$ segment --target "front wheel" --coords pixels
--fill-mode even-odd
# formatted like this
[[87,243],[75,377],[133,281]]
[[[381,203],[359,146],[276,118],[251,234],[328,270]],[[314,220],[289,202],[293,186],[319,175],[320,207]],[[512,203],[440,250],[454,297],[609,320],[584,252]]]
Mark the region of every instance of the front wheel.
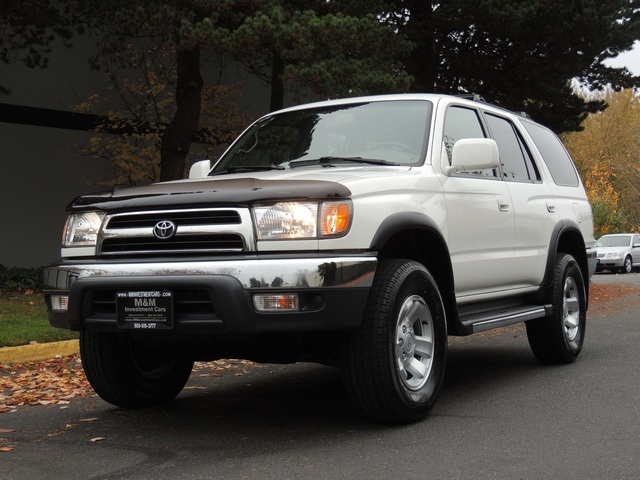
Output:
[[578,264],[574,258],[568,254],[561,253],[557,255],[555,263],[552,291],[552,312],[549,316],[527,322],[526,327],[527,335],[530,346],[536,358],[543,363],[552,364],[560,364],[569,363],[575,360],[581,351],[584,342],[586,323],[586,292],[582,274]]
[[447,334],[444,307],[436,282],[424,266],[416,262],[405,260],[380,261],[370,294],[362,326],[346,336],[342,350],[343,374],[347,390],[353,402],[368,418],[385,423],[410,423],[424,418],[434,405],[440,390],[444,377],[447,347]]
[[135,340],[131,334],[124,334],[101,332],[80,332],[80,351],[83,367],[89,382],[97,394],[106,401],[114,405],[126,408],[140,408],[158,405],[170,401],[180,393],[192,372],[193,362],[173,358],[170,352],[143,344]]
[[626,256],[624,260],[623,267],[620,269],[621,273],[628,274],[632,272],[633,266],[633,261],[631,257],[632,256]]

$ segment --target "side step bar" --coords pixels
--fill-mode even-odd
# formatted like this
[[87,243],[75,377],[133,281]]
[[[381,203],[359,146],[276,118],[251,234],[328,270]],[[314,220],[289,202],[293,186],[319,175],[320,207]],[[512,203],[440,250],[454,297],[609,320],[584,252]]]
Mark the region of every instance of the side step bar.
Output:
[[550,315],[552,311],[552,305],[519,305],[517,306],[504,307],[476,312],[472,312],[461,316],[461,320],[464,325],[471,328],[474,333],[480,332],[496,328],[544,317]]

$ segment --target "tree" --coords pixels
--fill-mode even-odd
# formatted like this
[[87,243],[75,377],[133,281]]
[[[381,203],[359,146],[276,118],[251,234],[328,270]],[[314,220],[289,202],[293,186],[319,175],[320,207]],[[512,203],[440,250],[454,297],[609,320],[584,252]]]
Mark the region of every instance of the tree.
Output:
[[[71,46],[70,40],[74,32],[82,32],[83,28],[77,21],[74,2],[70,0],[61,1],[43,0],[2,0],[0,7],[0,30],[2,34],[0,41],[0,61],[8,65],[19,61],[30,68],[47,68],[53,42],[59,38],[62,46],[67,48]],[[0,81],[0,92],[7,95],[11,93],[9,86],[4,84]]]
[[[189,26],[203,18],[205,13],[199,4],[207,4],[206,14],[217,19],[214,2],[181,1],[171,2],[166,1],[158,2],[147,0],[132,2],[121,0],[106,0],[99,2],[87,2],[84,13],[86,18],[100,37],[99,50],[93,61],[95,67],[105,67],[109,70],[113,69],[113,65],[119,65],[126,68],[131,66],[129,57],[122,54],[121,45],[129,43],[133,39],[143,39],[141,46],[148,46],[153,49],[154,45],[162,44],[175,53],[176,67],[175,90],[175,109],[172,119],[162,133],[161,141],[160,180],[182,178],[187,154],[193,137],[199,126],[203,80],[200,74],[200,42],[189,34]],[[223,10],[227,2],[220,2]]]
[[635,77],[626,70],[606,67],[603,61],[631,48],[634,41],[640,38],[640,0],[575,0],[560,2],[550,2],[546,0],[436,0],[429,2],[421,0],[388,1],[382,17],[416,45],[407,63],[407,72],[415,78],[411,88],[415,91],[438,91],[448,93],[478,93],[491,102],[516,111],[527,111],[532,117],[559,132],[577,130],[588,113],[601,110],[605,105],[599,100],[586,100],[574,94],[570,82],[575,78],[592,89],[600,89],[609,84],[616,89],[640,85],[640,77]]
[[[601,110],[605,104],[601,99],[583,99],[574,94],[570,82],[576,78],[595,90],[609,83],[616,89],[640,84],[640,79],[623,70],[606,67],[602,62],[629,48],[640,35],[640,0],[573,0],[562,2],[543,0],[431,0],[355,0],[347,3],[333,0],[98,0],[89,3],[75,0],[33,0],[29,2],[3,1],[17,10],[3,9],[0,20],[10,33],[2,39],[2,58],[5,63],[19,59],[33,65],[46,65],[46,53],[55,33],[65,39],[72,31],[88,28],[101,38],[93,64],[108,71],[131,66],[121,47],[134,41],[140,48],[153,50],[160,44],[175,57],[174,111],[161,137],[161,181],[183,177],[186,156],[200,123],[203,82],[201,71],[202,61],[214,54],[236,59],[271,86],[271,109],[282,107],[285,90],[303,89],[321,98],[408,90],[482,94],[490,102],[515,110],[522,110],[559,132],[577,130],[588,113]],[[52,5],[44,16],[28,9],[34,5]]]
[[251,73],[256,75],[271,86],[271,111],[283,108],[285,85],[302,87],[320,97],[331,98],[367,94],[406,91],[412,78],[403,70],[402,60],[411,47],[410,43],[390,26],[383,25],[379,18],[370,12],[376,2],[367,1],[351,2],[347,5],[333,1],[317,0],[294,1],[290,0],[268,0],[255,13],[247,15],[241,25],[231,33],[226,42],[229,54],[243,64]]
[[[122,45],[122,55],[127,57],[127,69],[112,68],[105,76],[109,94],[102,96],[95,94],[73,108],[78,112],[102,115],[108,121],[97,127],[97,133],[77,150],[79,154],[107,159],[113,164],[113,174],[98,183],[109,186],[135,185],[159,181],[160,173],[162,135],[170,122],[175,108],[172,90],[177,75],[174,55],[159,45],[143,48],[135,42]],[[203,85],[200,127],[197,133],[198,143],[189,150],[197,158],[216,158],[225,146],[233,140],[251,118],[240,109],[235,101],[241,94],[239,85]]]
[[[263,72],[247,59],[255,57],[257,66],[265,58],[270,70],[269,81],[272,87],[272,106],[281,107],[285,81],[297,81],[320,95],[335,95],[351,92],[364,92],[366,83],[380,90],[407,79],[397,64],[391,61],[395,36],[390,28],[384,26],[371,15],[364,18],[327,13],[321,7],[336,2],[276,0],[199,0],[161,1],[143,0],[136,2],[120,0],[87,3],[85,14],[87,21],[102,38],[93,65],[114,69],[114,65],[128,67],[128,57],[121,52],[121,46],[135,38],[144,40],[141,44],[145,49],[161,43],[174,52],[176,61],[175,114],[161,136],[161,151],[160,180],[182,178],[187,153],[199,123],[203,82],[200,71],[202,54],[222,54],[240,59],[256,73]],[[381,66],[392,68],[380,75]],[[301,10],[313,6],[318,8]]]
[[593,207],[596,224],[596,230],[598,234],[626,231],[637,231],[640,227],[640,95],[631,89],[626,89],[619,92],[608,90],[600,97],[609,105],[606,110],[589,115],[583,123],[584,130],[565,135],[564,140],[581,173]]

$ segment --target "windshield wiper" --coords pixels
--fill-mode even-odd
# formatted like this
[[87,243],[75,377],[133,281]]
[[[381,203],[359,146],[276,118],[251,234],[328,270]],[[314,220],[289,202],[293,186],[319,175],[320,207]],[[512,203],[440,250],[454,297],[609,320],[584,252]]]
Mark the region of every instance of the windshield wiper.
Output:
[[360,157],[325,156],[324,157],[309,159],[301,159],[291,160],[289,163],[290,167],[308,164],[333,165],[336,162],[342,162],[340,161],[359,163],[376,165],[397,166],[400,164],[380,159],[371,159]]
[[241,165],[231,166],[226,169],[219,171],[215,171],[210,175],[218,175],[230,173],[235,173],[256,172],[261,171],[280,170],[284,170],[286,167],[279,165],[275,165]]

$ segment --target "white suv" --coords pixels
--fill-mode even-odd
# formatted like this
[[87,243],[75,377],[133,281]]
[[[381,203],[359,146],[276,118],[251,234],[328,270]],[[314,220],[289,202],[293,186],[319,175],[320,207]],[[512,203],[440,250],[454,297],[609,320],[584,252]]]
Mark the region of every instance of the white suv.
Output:
[[589,279],[595,268],[592,212],[576,169],[557,136],[527,117],[469,99],[441,95],[409,94],[346,99],[300,106],[269,114],[252,124],[215,163],[206,160],[192,166],[189,179],[84,196],[72,202],[63,238],[62,260],[45,270],[46,299],[51,325],[80,331],[82,358],[87,377],[100,397],[122,407],[148,406],[170,400],[182,390],[194,361],[230,357],[269,362],[315,361],[342,367],[349,396],[362,411],[376,421],[403,423],[422,419],[433,407],[444,378],[448,335],[464,335],[525,321],[533,354],[544,363],[571,363],[580,352],[584,339]]

